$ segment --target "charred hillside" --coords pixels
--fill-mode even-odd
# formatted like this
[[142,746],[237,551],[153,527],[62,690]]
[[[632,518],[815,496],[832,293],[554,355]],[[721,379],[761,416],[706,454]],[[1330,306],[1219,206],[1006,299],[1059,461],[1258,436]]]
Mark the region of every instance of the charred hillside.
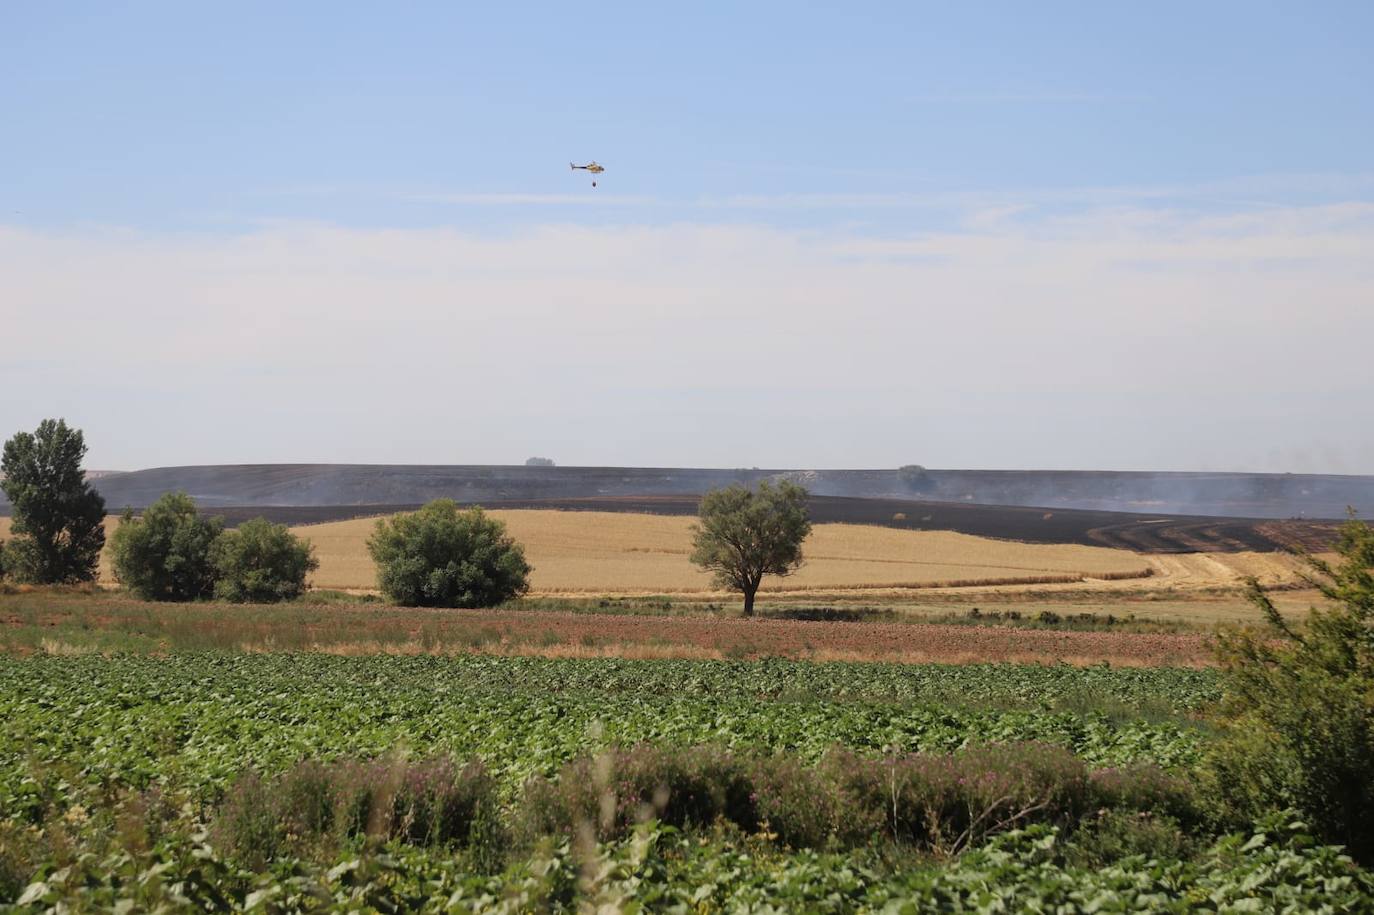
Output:
[[730,483],[785,478],[801,483],[815,495],[867,499],[916,499],[935,502],[1251,518],[1342,518],[1348,505],[1367,517],[1374,516],[1374,476],[1284,474],[938,470],[902,473],[896,470],[806,470],[501,466],[493,465],[399,465],[279,464],[166,467],[102,476],[93,480],[112,510],[144,507],[166,491],[184,490],[203,506],[350,506],[416,504],[442,496],[465,502],[599,498],[634,496],[693,495]]

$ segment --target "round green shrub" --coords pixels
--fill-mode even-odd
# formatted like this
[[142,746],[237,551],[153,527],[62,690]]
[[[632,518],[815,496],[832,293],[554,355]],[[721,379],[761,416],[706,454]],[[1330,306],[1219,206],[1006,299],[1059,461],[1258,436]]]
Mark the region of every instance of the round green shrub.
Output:
[[211,559],[218,577],[213,592],[217,599],[232,602],[270,603],[293,599],[305,592],[307,574],[319,568],[311,544],[294,535],[283,525],[256,518],[221,534],[212,549]]
[[474,608],[495,606],[527,592],[530,569],[521,546],[509,536],[503,523],[486,515],[480,508],[461,510],[453,500],[439,499],[427,504],[417,511],[379,520],[367,547],[377,567],[379,586],[390,601],[403,606]]
[[127,508],[111,539],[112,562],[116,578],[135,595],[147,600],[185,601],[211,597],[217,574],[210,557],[212,548],[223,529],[223,518],[201,518],[191,497],[183,493],[166,493],[137,517]]

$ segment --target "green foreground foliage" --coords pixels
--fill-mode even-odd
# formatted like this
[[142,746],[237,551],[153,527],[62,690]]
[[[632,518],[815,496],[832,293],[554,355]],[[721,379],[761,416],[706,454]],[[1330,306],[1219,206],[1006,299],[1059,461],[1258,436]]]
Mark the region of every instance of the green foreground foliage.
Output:
[[741,662],[214,654],[155,657],[0,657],[0,896],[30,908],[288,911],[637,911],[1248,911],[1370,911],[1371,879],[1337,851],[1304,838],[1305,827],[1275,820],[1253,834],[1218,838],[1191,777],[1212,739],[1194,717],[1220,696],[1216,672],[1195,670]]
[[910,858],[895,863],[866,853],[779,852],[734,835],[695,836],[647,822],[631,838],[613,843],[549,842],[491,875],[471,855],[399,844],[344,849],[326,862],[288,857],[257,871],[226,857],[203,833],[133,836],[132,847],[80,855],[69,863],[49,865],[7,894],[24,911],[442,912],[447,913],[606,912],[801,912],[905,915],[923,912],[1368,912],[1374,893],[1374,881],[1335,849],[1314,844],[1300,823],[1274,821],[1251,833],[1223,837],[1194,861],[1160,860],[1141,854],[1095,867],[1074,863],[1075,848],[1053,828],[1035,827],[1006,834],[946,865]]
[[[567,760],[616,744],[718,745],[764,752],[785,750],[809,764],[837,745],[864,753],[952,751],[968,743],[1035,741],[1065,748],[1095,767],[1149,761],[1167,768],[1192,766],[1201,759],[1204,736],[1183,716],[1147,720],[1122,716],[1116,701],[1106,711],[1083,706],[1084,688],[1117,692],[1123,703],[1183,690],[1181,704],[1204,701],[1195,672],[1094,669],[1085,682],[1075,682],[1071,669],[984,666],[974,669],[880,665],[826,665],[812,674],[804,662],[708,662],[558,661],[534,658],[283,655],[175,655],[167,657],[68,657],[0,658],[0,803],[10,816],[36,816],[55,805],[91,804],[111,791],[159,786],[190,792],[205,803],[217,800],[243,767],[274,774],[306,758],[379,757],[405,747],[418,754],[482,759],[509,797],[533,774],[554,775]],[[981,698],[958,707],[943,701],[962,685]],[[941,669],[958,678],[940,687]],[[1015,698],[1037,693],[1036,704]]]
[[7,576],[26,582],[45,584],[66,584],[94,580],[104,539],[104,499],[85,481],[82,463],[87,451],[82,431],[68,427],[63,420],[44,420],[34,433],[20,432],[5,442],[0,462],[0,487],[11,502],[13,514],[12,538],[0,557],[0,577]]
[[1304,626],[1290,628],[1256,582],[1251,582],[1252,597],[1269,623],[1267,630],[1233,632],[1221,639],[1220,654],[1225,666],[1226,707],[1232,724],[1211,759],[1215,780],[1229,807],[1250,818],[1277,807],[1295,807],[1324,840],[1346,846],[1359,861],[1374,864],[1374,528],[1353,519],[1343,527],[1337,547],[1340,560],[1334,564],[1308,556],[1309,580],[1327,600],[1326,607],[1312,610]]
[[436,499],[413,512],[380,519],[366,546],[378,569],[378,586],[391,602],[404,606],[465,608],[493,607],[527,592],[530,569],[521,546],[510,537],[503,522],[486,515],[480,508],[460,509],[452,499]]

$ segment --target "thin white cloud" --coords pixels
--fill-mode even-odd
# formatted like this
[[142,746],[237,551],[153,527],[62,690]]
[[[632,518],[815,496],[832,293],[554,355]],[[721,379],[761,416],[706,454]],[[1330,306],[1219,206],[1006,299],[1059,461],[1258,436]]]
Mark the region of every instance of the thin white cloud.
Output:
[[1151,101],[1152,97],[1146,94],[1079,91],[1031,90],[1007,90],[1001,91],[938,92],[909,96],[906,100],[911,103],[936,104],[1037,105],[1044,104],[1119,104]]
[[[882,239],[838,229],[795,231],[760,225],[547,225],[496,236],[452,229],[365,230],[321,224],[279,224],[224,237],[0,229],[0,324],[10,344],[0,365],[0,430],[32,427],[41,416],[61,414],[87,427],[100,466],[251,460],[505,461],[551,450],[562,463],[880,466],[911,460],[938,466],[1219,467],[1306,470],[1374,470],[1374,429],[1350,420],[1352,405],[1374,401],[1367,351],[1374,324],[1374,209],[1356,203],[1211,214],[1118,207],[1029,222],[993,213],[973,227]],[[1315,455],[1283,468],[1263,464],[1273,453]]]
[[633,195],[610,193],[600,190],[590,191],[586,193],[572,194],[566,193],[418,193],[402,195],[400,199],[415,202],[438,203],[468,206],[556,206],[593,207],[610,206],[614,207],[651,206],[661,202],[658,198],[642,195]]
[[431,191],[388,194],[393,199],[415,202],[492,207],[557,206],[580,207],[649,207],[707,211],[714,210],[883,210],[900,209],[946,211],[961,218],[992,211],[1033,214],[1045,208],[1069,207],[1094,213],[1105,208],[1167,205],[1195,212],[1276,209],[1289,210],[1320,201],[1367,201],[1374,193],[1374,173],[1259,175],[1190,184],[1166,185],[1120,185],[1014,188],[996,191],[978,190],[792,192],[769,194],[730,194],[677,198],[671,196],[596,192],[578,193],[472,193]]
[[833,208],[895,207],[951,210],[956,213],[997,208],[1033,213],[1045,208],[1069,207],[1093,214],[1105,208],[1118,207],[1150,212],[1141,208],[1166,205],[1194,212],[1230,212],[1266,209],[1297,210],[1320,203],[1362,203],[1374,199],[1374,174],[1334,174],[1259,175],[1189,184],[1163,185],[1118,185],[1014,188],[1002,190],[953,190],[920,192],[829,193],[825,192],[738,196],[705,201],[705,205],[762,208]]

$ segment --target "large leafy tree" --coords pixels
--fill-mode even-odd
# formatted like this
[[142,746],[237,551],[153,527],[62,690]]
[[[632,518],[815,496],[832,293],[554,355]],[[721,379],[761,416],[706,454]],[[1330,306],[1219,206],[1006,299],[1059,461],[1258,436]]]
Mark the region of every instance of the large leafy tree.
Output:
[[127,509],[112,537],[111,548],[114,571],[119,581],[136,595],[147,600],[187,601],[211,597],[218,576],[212,557],[212,550],[224,527],[222,518],[201,518],[192,499],[184,493],[165,493],[138,517]]
[[19,432],[5,443],[0,465],[4,477],[0,485],[12,505],[14,537],[6,549],[6,568],[16,579],[37,583],[69,583],[92,580],[97,576],[99,555],[104,544],[104,499],[85,481],[82,463],[87,451],[82,431],[68,427],[63,419],[43,421],[34,433]]
[[1265,629],[1222,633],[1217,651],[1225,671],[1226,707],[1233,717],[1211,760],[1216,787],[1230,809],[1252,819],[1269,810],[1295,808],[1330,842],[1344,845],[1362,863],[1374,863],[1374,529],[1354,518],[1342,528],[1336,547],[1337,561],[1307,555],[1307,581],[1325,597],[1326,606],[1312,609],[1304,623],[1288,622],[1255,580],[1250,581],[1250,597],[1266,618]]
[[699,505],[699,522],[694,528],[694,550],[690,559],[705,570],[712,571],[719,586],[741,592],[744,599],[744,614],[752,617],[756,595],[764,575],[786,576],[801,566],[803,560],[801,546],[811,530],[804,488],[788,481],[772,484],[765,480],[755,490],[739,484],[707,492]]
[[527,592],[530,569],[521,546],[507,532],[504,523],[488,516],[479,508],[461,510],[453,500],[437,499],[414,512],[379,520],[367,546],[377,567],[379,587],[391,601],[404,606],[476,608],[494,606]]

